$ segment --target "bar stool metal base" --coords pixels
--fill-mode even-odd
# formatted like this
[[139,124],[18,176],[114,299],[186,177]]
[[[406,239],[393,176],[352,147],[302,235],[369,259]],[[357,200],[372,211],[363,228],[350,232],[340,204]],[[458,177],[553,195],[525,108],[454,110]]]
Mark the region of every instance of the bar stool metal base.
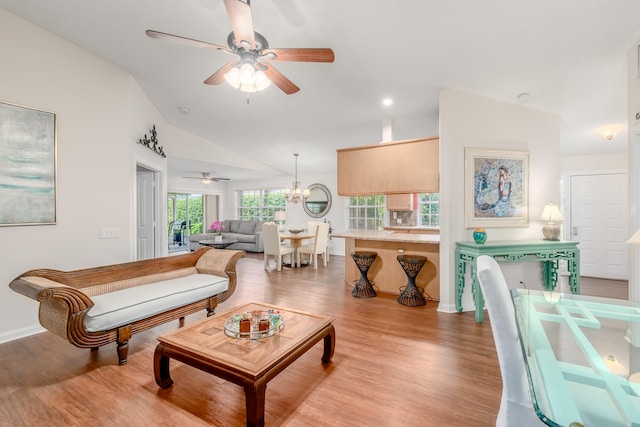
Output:
[[427,303],[422,293],[416,285],[415,279],[418,274],[427,260],[427,257],[416,255],[398,255],[397,259],[405,272],[408,280],[407,285],[403,288],[401,288],[401,293],[397,301],[401,304],[408,306],[425,306]]
[[357,281],[352,291],[352,296],[362,298],[368,298],[378,296],[367,276],[368,270],[375,260],[377,256],[377,252],[367,251],[353,251],[351,256],[359,270],[361,276]]
[[352,291],[352,296],[362,298],[367,298],[376,297],[377,293],[373,287],[374,282],[369,281],[365,282],[361,280],[357,280],[354,287]]

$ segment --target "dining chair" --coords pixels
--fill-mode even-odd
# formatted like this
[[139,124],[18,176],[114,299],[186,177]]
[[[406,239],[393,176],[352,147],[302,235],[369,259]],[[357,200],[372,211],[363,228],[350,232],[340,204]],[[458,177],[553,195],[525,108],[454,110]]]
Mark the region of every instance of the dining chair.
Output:
[[273,256],[276,263],[276,270],[281,271],[284,256],[289,256],[290,262],[292,265],[294,262],[294,249],[288,246],[281,245],[281,242],[278,227],[274,222],[267,222],[262,224],[262,236],[264,248],[264,269],[269,270],[269,256]]
[[322,223],[321,221],[308,221],[308,233],[311,234],[315,235],[317,230],[318,225]]
[[[308,233],[311,234],[315,235],[317,230],[318,225],[324,223],[321,221],[309,221],[308,224]],[[329,256],[328,247],[325,255],[326,257],[326,261],[329,262]],[[307,243],[310,244],[314,242],[314,240],[308,240]]]
[[313,265],[314,269],[317,269],[317,257],[322,254],[323,260],[323,265],[327,267],[327,255],[328,237],[329,223],[319,223],[316,230],[315,238],[312,244],[306,244],[299,247],[296,253],[296,262],[300,267],[301,263],[301,254],[308,254],[311,262],[311,257],[313,257]]
[[525,369],[524,359],[519,341],[514,308],[506,281],[498,264],[493,257],[484,255],[477,258],[477,276],[485,301],[489,316],[500,367],[503,384],[501,403],[496,422],[496,427],[527,426],[541,426],[545,425],[537,416],[534,410]]

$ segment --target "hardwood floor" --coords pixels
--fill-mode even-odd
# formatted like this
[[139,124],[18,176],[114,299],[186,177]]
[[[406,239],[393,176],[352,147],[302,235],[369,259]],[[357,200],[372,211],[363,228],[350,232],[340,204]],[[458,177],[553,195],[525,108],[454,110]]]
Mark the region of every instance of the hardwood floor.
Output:
[[[264,302],[334,316],[336,332],[336,349],[332,364],[321,365],[322,343],[316,345],[269,383],[267,388],[265,421],[271,426],[493,426],[499,406],[502,384],[489,319],[480,325],[475,323],[473,312],[458,314],[438,314],[435,301],[424,307],[404,307],[389,295],[366,299],[353,298],[343,280],[344,258],[333,255],[328,267],[293,269],[264,272],[261,254],[252,254],[238,262],[238,290],[217,311],[223,311],[248,301]],[[245,424],[245,402],[242,388],[185,365],[171,360],[171,374],[175,385],[164,391],[155,384],[152,361],[157,336],[178,327],[175,322],[134,336],[130,343],[128,365],[118,366],[114,343],[93,351],[79,349],[49,332],[0,345],[0,425],[95,426],[138,425],[187,426],[241,426]],[[596,282],[583,285],[583,293],[606,290]],[[187,317],[187,323],[205,317],[203,313]],[[624,289],[624,283],[616,283],[616,289]]]

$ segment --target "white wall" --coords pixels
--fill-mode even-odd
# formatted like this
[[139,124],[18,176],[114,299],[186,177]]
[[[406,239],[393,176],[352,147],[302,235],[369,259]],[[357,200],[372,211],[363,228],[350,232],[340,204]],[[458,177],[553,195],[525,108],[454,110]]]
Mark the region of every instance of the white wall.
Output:
[[[439,311],[455,312],[455,241],[472,241],[472,230],[464,228],[464,147],[525,151],[529,151],[529,226],[521,228],[487,228],[488,240],[499,240],[540,239],[542,226],[537,220],[546,202],[560,200],[560,120],[558,116],[457,91],[445,89],[440,92],[440,153],[441,241],[440,250],[441,286]],[[539,268],[531,269],[536,263],[504,265],[505,276],[513,286],[521,279],[526,281],[527,286],[540,284]],[[473,310],[470,286],[466,286],[462,304],[465,310]]]
[[[57,225],[0,227],[0,239],[4,242],[0,247],[0,314],[0,343],[41,330],[37,318],[37,303],[10,290],[7,283],[27,270],[37,268],[68,270],[129,261],[135,255],[135,163],[140,162],[166,175],[166,160],[136,143],[155,123],[161,144],[167,126],[131,76],[119,68],[74,46],[0,8],[0,39],[12,41],[0,44],[0,57],[5,58],[0,69],[0,100],[50,111],[57,114],[57,209],[58,221]],[[120,229],[120,238],[100,239],[99,232],[102,227],[114,227]]]
[[[592,155],[570,156],[565,156],[561,158],[561,170],[563,173],[567,172],[612,171],[628,171],[628,152],[619,152],[617,153],[611,153]],[[604,138],[602,142],[606,142]]]
[[[47,110],[57,114],[57,185],[58,225],[0,227],[0,258],[3,266],[0,270],[0,311],[3,315],[0,325],[0,337],[5,332],[32,326],[37,323],[36,303],[10,290],[7,285],[15,277],[26,270],[41,267],[72,269],[93,265],[97,262],[118,262],[129,260],[130,207],[130,129],[126,114],[129,84],[129,76],[117,68],[75,47],[5,11],[0,8],[0,39],[13,41],[0,44],[0,57],[5,58],[0,69],[0,93],[4,101]],[[100,227],[119,227],[123,238],[103,240],[98,239]],[[125,208],[114,210],[113,205]]]

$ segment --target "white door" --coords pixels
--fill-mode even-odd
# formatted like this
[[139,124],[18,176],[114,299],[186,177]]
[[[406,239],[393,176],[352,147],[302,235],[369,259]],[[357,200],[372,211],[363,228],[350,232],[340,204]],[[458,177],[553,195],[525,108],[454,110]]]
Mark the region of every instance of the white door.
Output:
[[155,197],[154,184],[155,174],[153,171],[137,166],[137,173],[137,259],[140,260],[155,258],[155,206],[154,195]]
[[625,242],[628,238],[628,175],[623,173],[571,176],[571,240],[580,242],[579,246],[581,259],[580,272],[582,276],[627,280],[629,276],[627,246]]

